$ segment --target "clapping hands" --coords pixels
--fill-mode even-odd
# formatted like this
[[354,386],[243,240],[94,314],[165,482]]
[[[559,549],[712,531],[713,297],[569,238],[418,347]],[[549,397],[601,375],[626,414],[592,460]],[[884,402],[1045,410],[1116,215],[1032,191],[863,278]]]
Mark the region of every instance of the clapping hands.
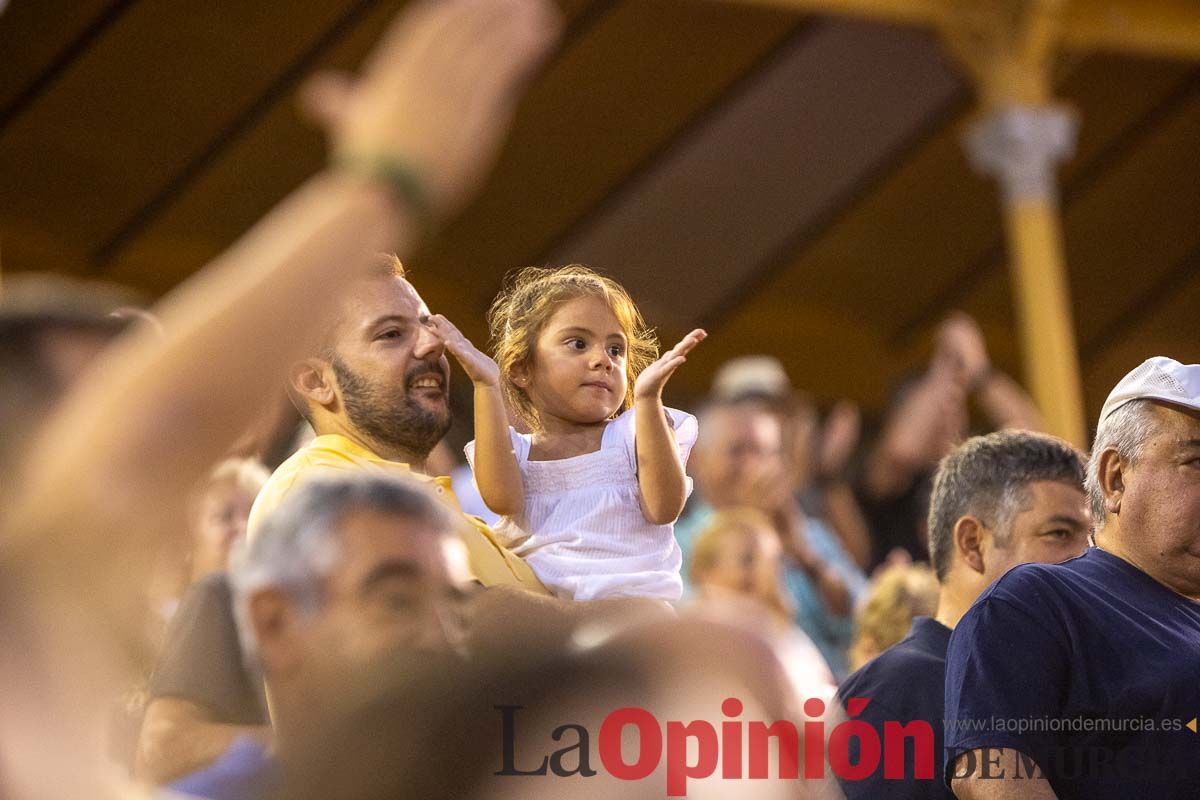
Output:
[[659,359],[642,371],[635,382],[634,391],[634,400],[661,399],[662,392],[667,382],[674,373],[686,360],[686,356],[708,335],[703,329],[694,329],[670,350],[663,354]]

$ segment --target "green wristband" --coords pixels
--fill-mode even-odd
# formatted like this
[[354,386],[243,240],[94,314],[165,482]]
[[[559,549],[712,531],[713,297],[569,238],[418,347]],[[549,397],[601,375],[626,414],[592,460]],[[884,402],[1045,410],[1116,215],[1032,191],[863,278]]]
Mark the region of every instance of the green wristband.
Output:
[[336,156],[331,164],[335,169],[377,181],[387,186],[394,196],[404,204],[425,227],[429,227],[433,218],[432,207],[424,184],[416,170],[407,162],[399,158],[387,156],[372,156],[347,154]]

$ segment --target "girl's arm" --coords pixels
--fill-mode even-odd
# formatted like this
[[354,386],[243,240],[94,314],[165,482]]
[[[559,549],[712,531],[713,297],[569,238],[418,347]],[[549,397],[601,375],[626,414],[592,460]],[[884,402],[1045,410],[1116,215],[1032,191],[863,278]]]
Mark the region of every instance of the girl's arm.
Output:
[[707,336],[703,330],[696,329],[639,375],[634,390],[636,460],[642,510],[646,520],[654,524],[669,524],[679,517],[686,499],[686,478],[681,458],[662,401],[662,390],[674,371],[686,361],[686,354]]
[[474,384],[475,453],[473,467],[475,479],[483,500],[492,511],[501,515],[515,517],[522,513],[524,504],[523,485],[516,456],[513,450],[500,384],[499,370],[494,360],[479,350],[451,323],[443,315],[430,315],[429,324],[445,342],[447,350],[455,357]]

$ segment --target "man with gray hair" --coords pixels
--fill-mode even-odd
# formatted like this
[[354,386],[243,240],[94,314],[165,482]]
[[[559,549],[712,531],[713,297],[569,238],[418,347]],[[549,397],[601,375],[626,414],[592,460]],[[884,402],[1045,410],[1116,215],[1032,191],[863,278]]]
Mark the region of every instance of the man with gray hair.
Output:
[[1066,442],[1050,436],[1024,431],[1004,431],[969,439],[942,460],[934,480],[928,526],[930,558],[940,586],[936,617],[917,617],[908,636],[850,676],[839,689],[839,698],[849,710],[855,697],[870,701],[857,717],[872,724],[883,743],[887,721],[906,726],[915,719],[929,722],[933,741],[915,743],[913,755],[904,754],[903,777],[887,777],[882,765],[864,780],[841,782],[847,798],[952,798],[942,779],[942,726],[947,647],[953,630],[972,603],[993,581],[1015,565],[1030,562],[1054,563],[1077,556],[1085,550],[1090,524],[1083,488],[1084,468],[1082,455]]
[[1096,519],[1095,545],[1081,557],[1056,566],[1025,566],[1009,572],[980,597],[956,628],[948,651],[946,683],[946,776],[959,799],[999,798],[1195,798],[1200,781],[1197,718],[1200,708],[1200,367],[1157,356],[1141,364],[1118,383],[1102,407],[1086,484]]
[[[360,671],[394,654],[406,651],[442,652],[456,648],[462,639],[461,607],[472,581],[455,516],[414,480],[388,476],[361,474],[329,479],[316,479],[296,489],[262,524],[259,534],[238,556],[230,574],[239,634],[248,657],[261,669],[269,688],[277,748],[286,755],[289,737],[328,718],[348,674]],[[254,738],[238,739],[216,763],[173,784],[173,788],[194,796],[217,799],[264,796],[278,778],[275,758]]]

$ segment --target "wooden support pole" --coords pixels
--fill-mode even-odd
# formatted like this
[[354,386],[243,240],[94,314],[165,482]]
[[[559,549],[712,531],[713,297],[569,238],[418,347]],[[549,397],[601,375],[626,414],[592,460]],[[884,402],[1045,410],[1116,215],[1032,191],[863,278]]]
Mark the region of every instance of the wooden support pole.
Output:
[[1010,255],[1010,268],[1025,367],[1025,381],[1051,432],[1084,449],[1088,448],[1083,410],[1080,373],[1071,305],[1062,250],[1059,211],[1055,202],[1032,198],[1005,202],[1005,219]]
[[979,90],[983,113],[969,132],[966,145],[975,167],[997,177],[1001,193],[1016,314],[1020,331],[1026,385],[1040,409],[1051,432],[1081,447],[1087,447],[1077,349],[1062,241],[1056,170],[1059,163],[1074,154],[1077,121],[1068,109],[1053,104],[1050,75],[1056,32],[1063,8],[1063,0],[1017,0],[1012,13],[996,16],[987,26],[960,26],[942,29],[951,48],[968,67]]

